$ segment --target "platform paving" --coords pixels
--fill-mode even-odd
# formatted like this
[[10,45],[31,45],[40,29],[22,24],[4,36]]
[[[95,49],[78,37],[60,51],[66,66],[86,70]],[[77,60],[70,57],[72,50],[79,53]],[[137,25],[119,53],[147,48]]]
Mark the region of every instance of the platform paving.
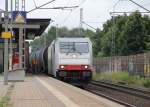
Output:
[[64,94],[66,96],[73,102],[79,106],[77,107],[123,107],[123,106],[113,102],[109,100],[93,94],[84,90],[73,86],[57,80],[53,78],[44,78],[46,77],[42,78],[41,76],[40,80],[41,79],[47,83],[47,84],[52,86],[60,92]]
[[0,99],[6,95],[8,88],[10,85],[11,84],[6,85],[5,86],[3,82],[3,78],[4,77],[0,76]]
[[62,103],[48,91],[34,78],[36,77],[27,77],[24,82],[17,83],[15,86],[14,90],[12,94],[12,98],[10,99],[12,99],[13,107],[66,107],[62,105],[64,104]]
[[[46,76],[27,76],[24,82],[16,82],[13,90],[11,96],[11,101],[12,107],[124,107],[121,105],[104,98],[100,97],[88,92],[81,89],[65,83],[57,80],[53,78]],[[7,87],[0,84],[0,87],[2,86],[4,88],[0,88],[0,95],[2,95],[1,96],[5,94],[4,90],[7,90]]]

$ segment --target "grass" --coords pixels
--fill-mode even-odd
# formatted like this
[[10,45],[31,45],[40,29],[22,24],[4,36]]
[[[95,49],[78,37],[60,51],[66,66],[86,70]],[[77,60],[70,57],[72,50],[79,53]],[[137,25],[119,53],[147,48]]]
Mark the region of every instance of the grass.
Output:
[[11,95],[12,91],[14,88],[14,84],[11,84],[13,85],[9,85],[11,86],[9,87],[7,92],[5,96],[0,99],[0,107],[7,107],[7,106],[12,104],[9,103],[11,99]]
[[121,72],[108,72],[98,73],[93,75],[93,80],[105,80],[109,81],[125,83],[129,85],[140,87],[150,88],[150,78],[142,78],[138,76],[130,76],[128,72],[123,72],[123,71]]
[[0,101],[0,107],[7,107],[8,103],[9,105],[10,98],[5,96],[6,97],[3,97]]

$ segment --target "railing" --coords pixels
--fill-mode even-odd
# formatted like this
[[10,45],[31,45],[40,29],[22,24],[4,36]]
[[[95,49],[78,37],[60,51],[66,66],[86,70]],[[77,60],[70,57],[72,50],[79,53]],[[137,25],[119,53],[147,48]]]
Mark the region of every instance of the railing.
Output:
[[110,57],[94,58],[94,59],[93,63],[95,71],[98,72],[110,72],[125,71],[129,72],[132,75],[138,75],[144,77],[150,77],[150,53],[143,53],[145,54],[140,54],[128,56],[118,56]]

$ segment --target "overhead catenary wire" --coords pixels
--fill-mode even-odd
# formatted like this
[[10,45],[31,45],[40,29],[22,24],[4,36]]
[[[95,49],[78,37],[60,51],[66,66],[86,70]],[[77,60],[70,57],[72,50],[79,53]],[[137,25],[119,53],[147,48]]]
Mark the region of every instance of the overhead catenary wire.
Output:
[[84,4],[87,0],[82,0],[82,2],[78,5],[80,6]]
[[150,10],[139,4],[132,0],[128,0],[130,1],[143,9],[149,12],[150,12]]
[[87,22],[82,21],[82,23],[95,30],[97,30],[97,29],[86,23]]
[[[35,7],[35,8],[28,11],[27,13],[29,13],[37,9],[57,9],[66,10],[70,10],[71,12],[68,14],[70,15],[72,11],[73,9],[79,7],[77,6],[70,6],[58,7],[54,7],[48,8],[43,6],[45,6],[57,0],[52,0],[39,6],[37,6],[35,0],[33,0]],[[71,0],[69,0],[67,4],[68,5],[70,1]],[[67,19],[66,17],[65,20]]]
[[70,16],[73,10],[72,9],[62,22],[59,23],[62,24],[66,22]]
[[80,8],[87,0],[82,0],[78,5],[78,7],[73,9],[62,22],[59,23],[62,24],[64,23],[69,19],[71,15],[75,10]]
[[[146,14],[150,13],[150,10],[146,9],[144,6],[145,5],[149,5],[150,3],[147,3],[142,6],[142,5],[139,4],[132,0],[127,0],[125,1],[129,1],[141,8],[147,11],[143,12],[139,12],[142,13],[146,13]],[[113,12],[110,12],[110,15],[120,14],[124,14],[133,13],[132,11],[123,11],[125,12],[118,11],[114,11],[114,7],[118,4],[118,2],[114,5],[113,10]],[[122,1],[124,0],[120,0],[118,1]]]
[[[67,7],[70,3],[70,0],[68,0],[68,3],[67,1],[66,5]],[[60,16],[60,12],[58,15],[57,13],[56,19]],[[64,9],[63,8],[63,10],[64,10]],[[66,10],[66,9],[65,8],[65,10]],[[72,10],[72,9],[71,8],[71,10]],[[62,13],[62,12],[61,11],[61,13]],[[57,24],[58,26],[58,23]]]
[[35,0],[33,0],[35,6],[37,9],[37,6]]
[[45,3],[39,6],[32,9],[27,12],[28,13],[29,13],[40,8],[49,4],[57,0],[52,0],[50,1]]
[[68,10],[66,9],[71,10],[74,8],[77,8],[79,6],[67,6],[69,7],[65,6],[63,7],[58,7],[46,8],[38,8],[41,9],[57,9]]

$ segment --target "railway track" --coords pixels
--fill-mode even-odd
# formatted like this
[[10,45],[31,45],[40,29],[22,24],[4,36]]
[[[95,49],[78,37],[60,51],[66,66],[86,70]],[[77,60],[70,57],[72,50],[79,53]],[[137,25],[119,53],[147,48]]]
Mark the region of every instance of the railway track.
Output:
[[149,107],[150,105],[150,91],[141,89],[137,89],[132,87],[129,87],[125,85],[121,85],[108,82],[102,81],[91,81],[91,83],[86,87],[86,91],[87,90],[91,92],[100,96],[102,96],[119,103],[129,107]]

